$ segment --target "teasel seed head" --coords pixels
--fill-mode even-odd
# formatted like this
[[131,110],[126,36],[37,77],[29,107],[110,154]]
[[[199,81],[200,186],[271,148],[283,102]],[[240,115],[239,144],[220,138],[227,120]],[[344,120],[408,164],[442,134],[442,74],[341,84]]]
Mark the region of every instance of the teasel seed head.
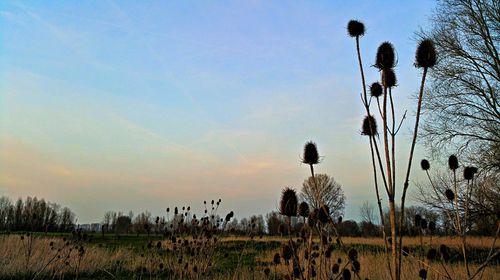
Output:
[[435,259],[437,254],[437,250],[433,248],[432,248],[428,250],[427,255],[427,259],[429,260],[433,260]]
[[279,253],[275,253],[273,260],[273,263],[276,265],[280,264],[280,255]]
[[429,221],[428,226],[430,232],[433,233],[434,233],[436,229],[436,225],[434,221]]
[[344,269],[342,273],[342,279],[345,280],[350,280],[351,278],[351,274],[349,270],[348,269]]
[[448,252],[448,247],[446,245],[442,244],[441,244],[439,248],[439,251],[443,260],[446,261],[447,261],[450,259],[449,250]]
[[477,172],[478,171],[476,167],[470,166],[464,168],[464,178],[467,180],[472,180],[474,176]]
[[397,79],[395,73],[393,69],[384,69],[382,77],[384,85],[388,88],[396,87],[397,85]]
[[383,42],[379,47],[377,51],[375,67],[376,67],[380,70],[385,70],[393,68],[395,65],[395,56],[394,49],[393,45],[389,42]]
[[288,244],[283,244],[282,247],[282,252],[281,257],[285,260],[287,261],[291,259],[293,252],[292,247]]
[[373,116],[369,115],[364,118],[362,126],[362,135],[366,135],[372,137],[378,135],[376,119]]
[[414,223],[416,227],[419,227],[420,225],[420,223],[422,219],[421,215],[417,214],[414,216]]
[[455,199],[455,195],[453,191],[450,189],[446,189],[445,191],[445,195],[447,198],[447,199],[451,201]]
[[282,195],[280,203],[280,208],[281,214],[289,217],[296,216],[297,214],[298,199],[297,198],[296,191],[290,188],[285,188],[282,193]]
[[270,274],[270,270],[267,266],[264,270],[264,274],[266,275],[267,278]]
[[309,206],[307,202],[303,202],[299,204],[298,212],[299,216],[304,217],[304,218],[309,216]]
[[428,228],[428,223],[426,219],[422,219],[420,223],[421,228],[424,230]]
[[360,272],[360,268],[361,266],[359,261],[356,260],[352,262],[352,269],[355,273],[359,273]]
[[424,159],[422,159],[420,164],[422,169],[425,171],[429,170],[430,168],[430,164],[428,160]]
[[380,97],[383,93],[383,90],[381,84],[379,82],[375,82],[371,84],[370,89],[370,94],[371,96],[376,98]]
[[459,165],[457,157],[454,155],[450,155],[448,159],[448,165],[451,170],[455,170],[458,169]]
[[357,260],[358,256],[358,253],[356,249],[353,248],[349,250],[348,255],[349,259],[352,261]]
[[330,220],[330,214],[328,206],[324,205],[322,205],[319,209],[318,215],[318,219],[321,223],[325,224],[329,222]]
[[421,68],[432,68],[436,63],[437,58],[435,49],[434,44],[431,39],[423,39],[419,44],[416,51],[416,67]]
[[427,270],[422,268],[421,270],[420,268],[419,275],[420,278],[425,280],[426,278],[427,280]]
[[316,224],[318,220],[319,211],[318,209],[314,209],[313,211],[309,213],[308,222],[309,226],[314,227]]
[[332,273],[334,274],[338,274],[340,270],[340,267],[338,263],[334,263],[336,264],[333,264],[332,269]]
[[312,165],[320,163],[319,162],[319,156],[316,145],[314,142],[310,141],[305,144],[304,149],[303,159],[302,162],[306,164]]
[[364,35],[365,29],[364,24],[356,20],[350,20],[348,23],[347,28],[349,36],[354,37],[359,37]]

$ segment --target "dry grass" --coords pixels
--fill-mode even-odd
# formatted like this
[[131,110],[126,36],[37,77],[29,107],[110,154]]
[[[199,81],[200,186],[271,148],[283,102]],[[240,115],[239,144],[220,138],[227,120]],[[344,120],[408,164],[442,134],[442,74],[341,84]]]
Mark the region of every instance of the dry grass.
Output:
[[[67,246],[62,239],[38,238],[34,239],[32,254],[28,264],[26,258],[26,238],[23,242],[19,236],[12,235],[0,237],[0,278],[10,278],[19,279],[21,275],[34,275],[47,265],[38,279],[45,279],[50,276],[75,276],[78,259],[78,251],[72,246]],[[126,248],[111,250],[93,246],[85,245],[85,253],[81,258],[78,270],[80,275],[89,275],[98,274],[105,279],[113,279],[119,271],[128,273],[127,279],[138,279],[142,278],[165,279],[159,276],[157,265],[162,261],[168,266],[175,266],[176,258],[163,257],[153,253],[141,257],[139,253]],[[361,264],[361,276],[371,279],[388,279],[385,254],[367,252],[359,252],[359,260]],[[200,279],[266,279],[263,273],[263,267],[241,267],[233,274],[212,274],[210,278],[196,277]],[[410,257],[405,257],[403,267],[403,279],[418,279],[418,271],[425,265],[417,260]],[[344,238],[344,243],[348,245],[355,244],[382,245],[382,240],[375,238]],[[429,270],[429,279],[444,279],[445,270],[439,262],[434,262]],[[448,272],[453,279],[461,279],[461,276],[466,275],[463,266],[459,263],[446,265]],[[500,266],[489,266],[484,271],[482,279],[499,279],[500,273]],[[255,259],[269,264],[273,260],[274,251],[265,251]],[[489,240],[485,238],[471,238],[471,245],[486,249]],[[255,242],[283,241],[287,239],[278,237],[256,237]],[[450,246],[458,246],[458,240],[452,239],[439,238],[435,243],[442,242]],[[339,258],[345,258],[345,253],[336,250],[328,261],[332,263]],[[276,267],[270,266],[272,272],[275,268],[282,275],[287,275],[287,268],[284,264]],[[236,237],[232,236],[223,238],[223,241],[247,241],[249,237]],[[419,245],[417,238],[407,238],[405,245]],[[143,267],[147,267],[147,273],[140,273]],[[53,260],[54,256],[60,255],[61,259]],[[471,267],[473,271],[478,265],[473,263]],[[54,242],[54,246],[50,247],[50,242]],[[186,279],[193,279],[189,275]]]

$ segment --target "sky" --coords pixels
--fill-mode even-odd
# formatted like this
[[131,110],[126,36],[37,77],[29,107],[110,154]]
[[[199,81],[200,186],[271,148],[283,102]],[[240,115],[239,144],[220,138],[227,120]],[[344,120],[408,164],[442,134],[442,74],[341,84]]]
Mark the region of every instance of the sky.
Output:
[[[367,30],[360,43],[368,84],[379,79],[379,74],[372,66],[378,45],[386,40],[394,43],[398,57],[397,73],[399,86],[394,90],[398,116],[408,109],[408,116],[398,137],[399,186],[402,182],[416,105],[412,97],[418,89],[421,71],[413,66],[416,41],[414,34],[420,27],[427,28],[429,18],[435,6],[434,1],[64,1],[0,1],[0,196],[18,197],[35,196],[70,207],[77,215],[78,223],[100,222],[105,211],[149,211],[154,215],[165,215],[166,207],[189,206],[200,214],[204,200],[222,199],[220,214],[233,210],[238,218],[277,210],[281,190],[286,186],[299,190],[310,169],[300,162],[303,146],[309,139],[317,143],[322,162],[316,166],[316,172],[328,174],[341,184],[347,198],[345,219],[359,219],[359,205],[366,200],[376,204],[367,138],[359,134],[364,112],[359,96],[361,85],[354,40],[346,35],[346,25],[351,18],[364,22]],[[411,183],[424,179],[417,163],[427,154],[423,147],[417,146]]]

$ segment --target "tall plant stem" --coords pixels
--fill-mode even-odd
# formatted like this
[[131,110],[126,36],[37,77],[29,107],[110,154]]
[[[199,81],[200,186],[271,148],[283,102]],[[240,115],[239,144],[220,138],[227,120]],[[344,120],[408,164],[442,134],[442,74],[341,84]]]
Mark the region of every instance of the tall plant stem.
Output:
[[[387,259],[387,265],[392,279],[392,271],[388,254],[388,247],[385,229],[385,225],[382,206],[378,187],[377,174],[377,170],[375,160],[374,149],[376,150],[378,161],[380,165],[380,168],[383,179],[384,185],[388,194],[389,194],[389,189],[387,184],[382,166],[381,160],[376,141],[374,137],[370,135],[370,149],[371,155],[375,189],[380,218],[381,227],[383,236],[384,242],[385,251]],[[361,54],[359,43],[359,35],[356,38],[356,45],[358,61],[362,83],[362,88],[363,92],[362,99],[367,115],[370,116],[370,111],[366,88],[366,84],[365,79]],[[373,131],[374,127],[369,130]]]
[[387,96],[388,98],[387,84],[385,80],[385,75],[383,72],[383,87],[384,91],[383,110],[382,114],[383,124],[383,135],[385,156],[387,175],[389,191],[389,204],[391,232],[392,244],[391,242],[392,264],[394,268],[392,275],[394,280],[399,280],[398,260],[397,243],[396,218],[396,210],[394,198],[395,198],[395,189],[393,188],[391,166],[391,160],[389,152],[389,147],[387,123]]
[[[426,77],[428,69],[427,67],[424,67],[421,82],[419,93],[415,125],[413,133],[413,137],[408,160],[408,164],[404,183],[401,201],[400,222],[403,226],[406,194],[409,185],[409,181],[411,170],[412,161],[417,138],[421,109],[423,95]],[[400,235],[399,245],[402,246],[403,240],[402,230],[402,226],[401,226],[399,230],[399,237]],[[401,260],[402,258],[402,252],[398,252],[398,259]],[[401,265],[396,269],[401,273]]]

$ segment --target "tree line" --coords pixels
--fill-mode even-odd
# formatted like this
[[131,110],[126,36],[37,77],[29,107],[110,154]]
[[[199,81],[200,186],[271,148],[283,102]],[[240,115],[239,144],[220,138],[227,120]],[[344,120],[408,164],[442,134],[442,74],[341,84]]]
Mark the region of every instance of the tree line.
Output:
[[48,202],[43,199],[28,196],[24,201],[21,197],[14,204],[11,199],[3,195],[0,199],[0,231],[26,231],[49,232],[68,232],[75,229],[75,214],[67,207],[62,207],[56,203]]

